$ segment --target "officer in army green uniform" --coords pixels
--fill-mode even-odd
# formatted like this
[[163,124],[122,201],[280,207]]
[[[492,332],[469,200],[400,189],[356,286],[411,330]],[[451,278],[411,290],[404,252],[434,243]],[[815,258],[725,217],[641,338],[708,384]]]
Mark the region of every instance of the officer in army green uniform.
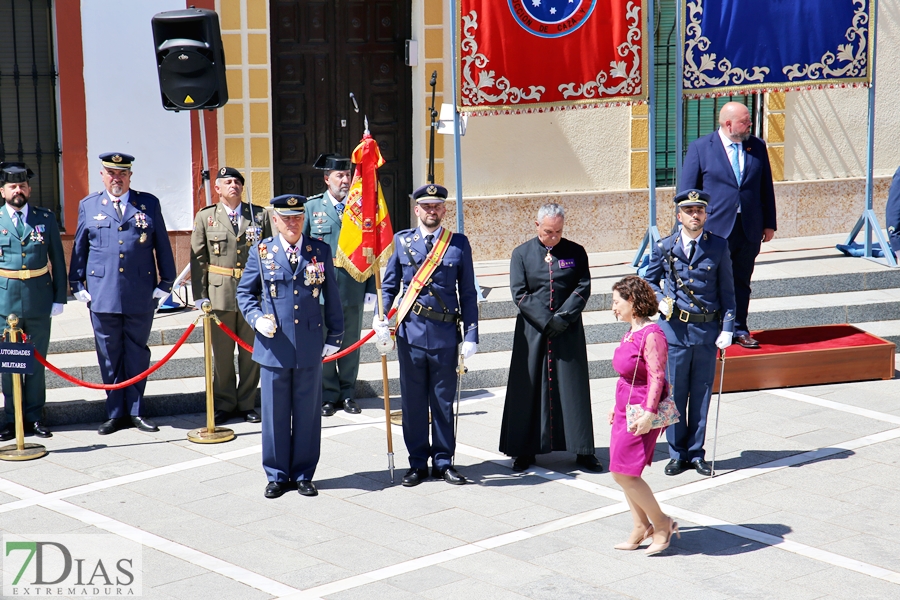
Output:
[[[246,343],[252,345],[255,337],[253,327],[249,326],[238,309],[236,301],[236,290],[245,266],[250,247],[259,241],[272,235],[270,220],[266,209],[242,201],[244,178],[238,170],[224,166],[217,172],[215,188],[219,198],[218,203],[201,209],[196,215],[191,240],[191,267],[193,295],[198,309],[204,300],[210,300],[214,314]],[[234,366],[235,342],[217,326],[212,329],[212,345],[214,360],[214,389],[215,423],[220,426],[235,416],[255,424],[261,421],[255,407],[260,371],[259,366],[247,351],[239,350],[238,357],[239,384],[236,377]]]
[[[336,255],[343,214],[351,180],[351,160],[332,154],[321,154],[313,166],[325,171],[324,178],[327,188],[324,193],[309,198],[306,204],[306,217],[302,234],[325,242],[331,247],[332,255]],[[361,411],[353,399],[359,367],[359,351],[355,351],[348,356],[323,364],[323,397],[322,416],[332,416],[336,410],[342,408],[346,413],[357,414]],[[375,302],[375,278],[371,277],[364,282],[357,282],[345,269],[335,266],[344,321],[344,332],[342,350],[356,343],[360,338],[363,308],[371,309]],[[325,299],[319,299],[323,306]]]
[[[45,208],[31,206],[27,203],[32,191],[28,181],[34,173],[22,163],[0,162],[0,193],[7,204],[0,209],[0,317],[5,325],[7,316],[14,312],[19,318],[19,325],[38,352],[46,356],[50,342],[51,317],[62,313],[67,294],[66,268],[60,234],[55,215]],[[24,376],[23,395],[23,420],[25,432],[46,438],[53,435],[42,423],[42,411],[46,400],[45,371],[43,366],[36,362],[34,373]],[[2,374],[2,384],[5,400],[4,424],[0,430],[0,440],[5,441],[14,438],[14,404],[11,374]]]

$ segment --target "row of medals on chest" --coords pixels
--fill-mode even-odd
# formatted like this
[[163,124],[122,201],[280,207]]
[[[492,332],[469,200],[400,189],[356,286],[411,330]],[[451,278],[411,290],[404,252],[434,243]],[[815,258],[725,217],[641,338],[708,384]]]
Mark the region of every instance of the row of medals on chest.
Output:
[[[144,230],[148,228],[148,224],[145,212],[139,212],[134,215],[135,227],[139,229]],[[105,220],[109,217],[103,213],[99,213],[93,217],[94,220],[99,221]],[[145,243],[148,238],[146,231],[142,231],[139,238],[139,243]],[[101,202],[102,205],[106,206],[109,202],[105,197]],[[140,211],[146,211],[146,205],[142,204],[140,207]],[[136,201],[129,203],[136,208],[138,208]]]
[[[32,231],[29,236],[29,241],[44,244],[44,234],[46,230],[46,226],[42,224],[37,224],[39,225],[35,225]],[[8,236],[9,232],[7,229],[2,229],[1,233]],[[2,248],[0,248],[0,258],[3,254]]]
[[[246,246],[249,247],[254,245],[261,239],[262,229],[261,224],[264,218],[262,212],[258,212],[255,217],[256,221],[255,225],[248,226],[243,234],[245,238]],[[208,228],[216,228],[220,225],[213,215],[209,215],[207,221]],[[214,255],[221,255],[221,242],[212,242],[212,251]]]
[[[313,257],[307,264],[303,271],[304,277],[304,286],[312,287],[311,292],[313,298],[318,298],[320,291],[320,287],[325,281],[325,265]],[[273,260],[280,249],[279,245],[274,245],[270,248],[265,243],[259,243],[259,257],[263,264],[263,268],[269,271],[270,275],[274,276],[276,270],[282,268]],[[289,262],[293,267],[299,263],[301,249],[294,247],[294,251],[286,251]],[[269,288],[270,298],[278,298],[278,292],[273,280]],[[305,249],[308,253],[312,252],[312,247],[308,244]]]

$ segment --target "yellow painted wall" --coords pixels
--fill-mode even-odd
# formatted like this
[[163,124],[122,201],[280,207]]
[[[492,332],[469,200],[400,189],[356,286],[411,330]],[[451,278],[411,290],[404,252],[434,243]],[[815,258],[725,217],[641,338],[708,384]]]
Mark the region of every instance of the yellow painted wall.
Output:
[[219,154],[223,164],[239,169],[245,176],[245,196],[258,205],[268,205],[272,194],[271,101],[269,33],[269,6],[266,0],[217,0],[217,10],[219,14],[226,60],[226,71],[230,101],[219,113]]

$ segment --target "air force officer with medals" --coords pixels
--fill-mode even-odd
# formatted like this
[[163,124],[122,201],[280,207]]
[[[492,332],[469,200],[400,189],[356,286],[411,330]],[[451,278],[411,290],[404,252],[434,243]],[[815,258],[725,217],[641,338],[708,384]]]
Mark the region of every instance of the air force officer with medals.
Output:
[[658,242],[644,277],[656,292],[661,316],[659,325],[665,334],[669,348],[668,380],[673,389],[674,401],[681,417],[679,422],[665,429],[671,459],[664,469],[665,475],[675,475],[692,468],[705,477],[711,475],[710,465],[706,462],[704,446],[707,417],[715,373],[717,348],[724,349],[732,343],[736,305],[731,257],[727,240],[704,230],[709,194],[691,188],[675,195],[676,218],[683,225],[680,231]]
[[[409,453],[410,468],[403,477],[402,484],[411,488],[429,477],[428,460],[433,461],[431,475],[455,486],[467,482],[450,463],[455,450],[453,406],[457,391],[458,344],[462,343],[461,352],[466,359],[475,354],[478,340],[478,308],[471,248],[465,235],[450,232],[441,226],[447,190],[440,185],[428,184],[413,192],[419,224],[417,228],[398,232],[394,238],[394,251],[386,267],[382,290],[384,306],[388,307],[403,292],[398,310],[397,345],[400,376],[404,439]],[[388,336],[387,324],[376,315],[372,326],[381,340]],[[431,411],[431,439],[429,443],[429,406]],[[464,332],[461,337],[460,321]]]
[[[257,330],[252,358],[261,365],[262,457],[268,481],[264,497],[277,498],[295,484],[301,496],[316,496],[317,491],[312,481],[320,454],[322,390],[322,358],[338,351],[342,341],[343,320],[330,247],[325,243],[303,235],[305,196],[282,195],[272,200],[273,222],[279,233],[252,246],[237,292],[238,306],[248,323]],[[324,311],[320,312],[319,297],[325,295]]]

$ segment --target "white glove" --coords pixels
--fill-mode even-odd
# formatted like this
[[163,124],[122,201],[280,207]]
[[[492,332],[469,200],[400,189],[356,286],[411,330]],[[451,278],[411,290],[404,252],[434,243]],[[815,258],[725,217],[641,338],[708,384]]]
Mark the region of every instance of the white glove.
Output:
[[364,298],[364,309],[367,310],[373,309],[376,303],[377,298],[375,294],[371,293],[365,293]]
[[720,349],[724,349],[732,345],[733,333],[724,331],[719,334],[716,340],[715,345]]
[[53,303],[51,310],[51,317],[57,316],[62,314],[64,309],[64,304],[57,303]]
[[167,297],[170,293],[164,291],[159,288],[155,288],[153,291],[152,296],[153,299],[159,299]]
[[261,317],[256,320],[255,325],[255,329],[263,335],[270,338],[274,337],[276,329],[275,323],[271,319],[267,317]]
[[81,290],[74,293],[75,298],[80,301],[85,303],[89,302],[93,299],[90,294],[87,290]]
[[194,304],[194,305],[198,310],[202,310],[202,303],[207,302],[211,301],[207,298],[201,298],[199,299],[195,299]]
[[379,315],[375,315],[373,319],[372,329],[374,330],[378,339],[384,341],[390,339],[389,321],[380,319]]
[[669,303],[664,299],[659,303],[658,307],[660,314],[667,318],[670,316],[669,311],[670,310]]
[[462,347],[462,354],[464,359],[469,359],[477,353],[478,346],[476,342],[464,341]]
[[329,344],[325,344],[322,353],[322,358],[327,357],[332,355],[339,351],[340,348],[337,346]]

